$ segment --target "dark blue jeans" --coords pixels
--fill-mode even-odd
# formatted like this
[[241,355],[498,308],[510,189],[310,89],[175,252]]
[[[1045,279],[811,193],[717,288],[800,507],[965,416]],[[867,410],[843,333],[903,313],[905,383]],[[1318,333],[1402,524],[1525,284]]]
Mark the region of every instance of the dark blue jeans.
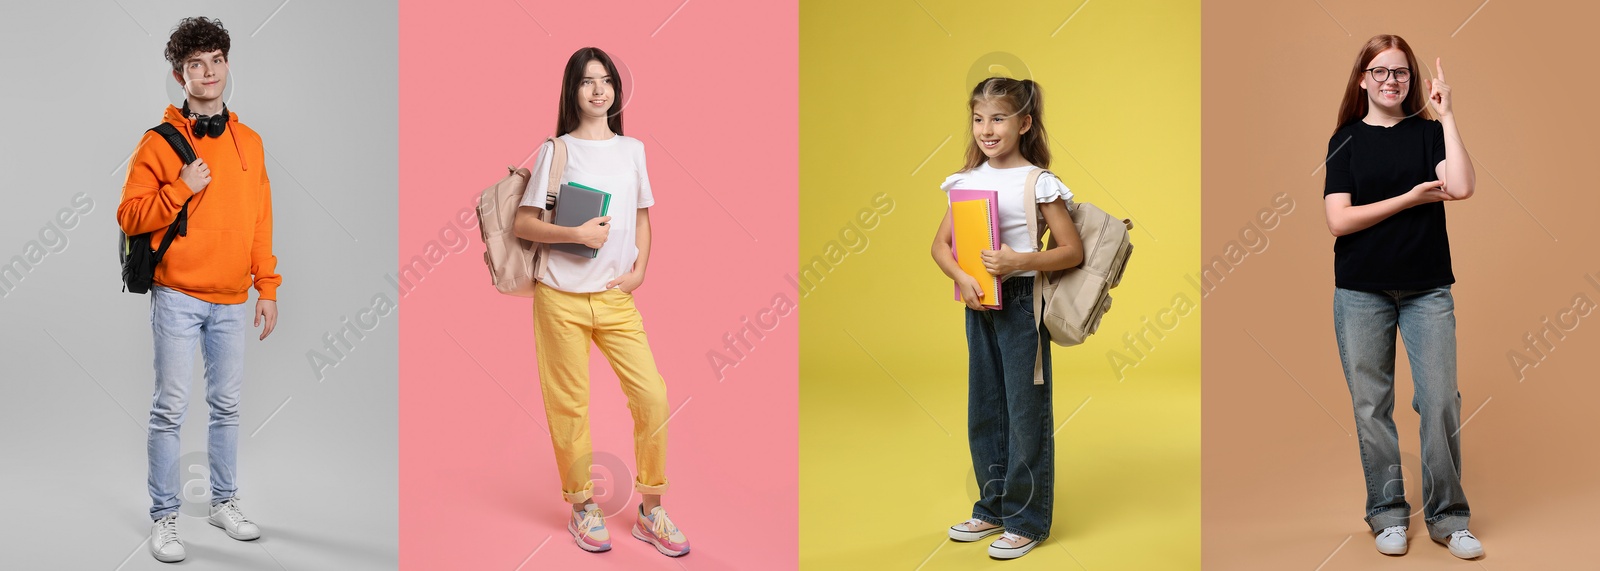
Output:
[[1052,517],[1053,465],[1053,432],[1051,362],[1048,350],[1043,356],[1045,383],[1037,386],[1033,381],[1033,368],[1043,340],[1034,324],[1032,301],[1033,277],[1014,277],[1001,284],[1002,310],[966,311],[966,327],[969,351],[969,399],[968,428],[969,444],[980,497],[974,505],[972,517],[1003,527],[1011,533],[1040,542],[1048,536]]

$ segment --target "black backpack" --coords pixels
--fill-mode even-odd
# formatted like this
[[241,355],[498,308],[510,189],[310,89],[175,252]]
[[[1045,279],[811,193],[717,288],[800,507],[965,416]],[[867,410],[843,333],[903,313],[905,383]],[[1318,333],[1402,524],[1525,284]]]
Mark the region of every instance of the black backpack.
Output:
[[[187,199],[176,219],[167,230],[158,249],[152,251],[150,245],[153,232],[129,236],[119,230],[119,256],[122,266],[123,290],[138,294],[146,294],[152,285],[154,272],[176,236],[187,234]],[[150,130],[163,137],[186,165],[193,163],[197,157],[188,142],[171,124],[163,122]]]

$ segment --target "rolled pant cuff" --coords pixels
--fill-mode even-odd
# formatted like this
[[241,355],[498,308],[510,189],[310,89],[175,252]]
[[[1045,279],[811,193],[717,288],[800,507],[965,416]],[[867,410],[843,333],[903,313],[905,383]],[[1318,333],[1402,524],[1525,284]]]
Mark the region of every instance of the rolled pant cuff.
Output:
[[1001,519],[974,512],[972,518],[994,525],[1004,527],[1004,523]]
[[634,486],[635,491],[641,494],[654,495],[662,495],[668,490],[668,483],[664,483],[657,485],[647,485],[637,481],[635,481]]
[[1008,533],[1026,538],[1035,542],[1042,542],[1048,535],[1048,533],[1032,533],[1020,530],[1008,528],[1004,531]]
[[573,503],[573,504],[586,502],[592,498],[593,494],[592,490],[587,489],[576,492],[567,492],[563,491],[563,499],[568,503]]
[[1408,510],[1404,509],[1390,509],[1368,516],[1366,520],[1370,528],[1373,533],[1378,533],[1387,528],[1394,526],[1409,527],[1409,523],[1410,515]]
[[1453,513],[1440,516],[1426,523],[1431,537],[1438,541],[1447,541],[1450,535],[1457,531],[1468,529],[1469,513]]

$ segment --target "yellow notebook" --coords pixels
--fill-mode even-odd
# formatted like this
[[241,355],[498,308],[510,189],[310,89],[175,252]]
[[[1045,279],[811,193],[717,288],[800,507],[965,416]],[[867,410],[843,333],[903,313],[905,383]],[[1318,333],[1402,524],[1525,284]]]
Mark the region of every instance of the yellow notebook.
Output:
[[[981,251],[998,249],[998,235],[995,223],[996,214],[991,209],[994,202],[980,199],[951,202],[954,254],[962,270],[979,281],[983,294],[981,304],[992,309],[1000,309],[999,292],[999,278],[988,273],[982,262]],[[960,295],[958,290],[955,298],[960,301]]]

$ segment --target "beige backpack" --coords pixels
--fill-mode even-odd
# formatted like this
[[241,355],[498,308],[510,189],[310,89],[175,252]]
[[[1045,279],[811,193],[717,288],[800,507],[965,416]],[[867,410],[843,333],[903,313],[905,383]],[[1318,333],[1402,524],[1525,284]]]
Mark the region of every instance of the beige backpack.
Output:
[[[1109,290],[1119,285],[1133,248],[1130,238],[1131,221],[1117,219],[1092,204],[1078,202],[1070,214],[1083,246],[1083,262],[1076,267],[1050,272],[1036,272],[1033,306],[1036,327],[1042,322],[1051,341],[1061,346],[1074,346],[1082,343],[1097,330],[1103,315],[1110,309],[1112,300]],[[1024,199],[1034,205],[1034,215],[1026,217],[1030,236],[1036,248],[1041,243],[1043,226],[1042,213],[1038,208],[1036,184],[1040,175],[1048,171],[1036,168],[1028,174],[1024,187]],[[1044,383],[1042,350],[1037,353],[1035,371],[1035,385]],[[1053,235],[1048,245],[1053,248],[1056,244]]]
[[[494,185],[481,192],[477,207],[480,229],[486,249],[484,257],[496,289],[503,294],[525,297],[533,297],[535,285],[545,274],[548,245],[534,243],[517,237],[514,233],[516,214],[532,175],[527,169],[507,167],[510,173]],[[560,186],[560,180],[566,160],[565,142],[555,137],[550,137],[553,147],[546,202],[540,218],[550,223]]]

